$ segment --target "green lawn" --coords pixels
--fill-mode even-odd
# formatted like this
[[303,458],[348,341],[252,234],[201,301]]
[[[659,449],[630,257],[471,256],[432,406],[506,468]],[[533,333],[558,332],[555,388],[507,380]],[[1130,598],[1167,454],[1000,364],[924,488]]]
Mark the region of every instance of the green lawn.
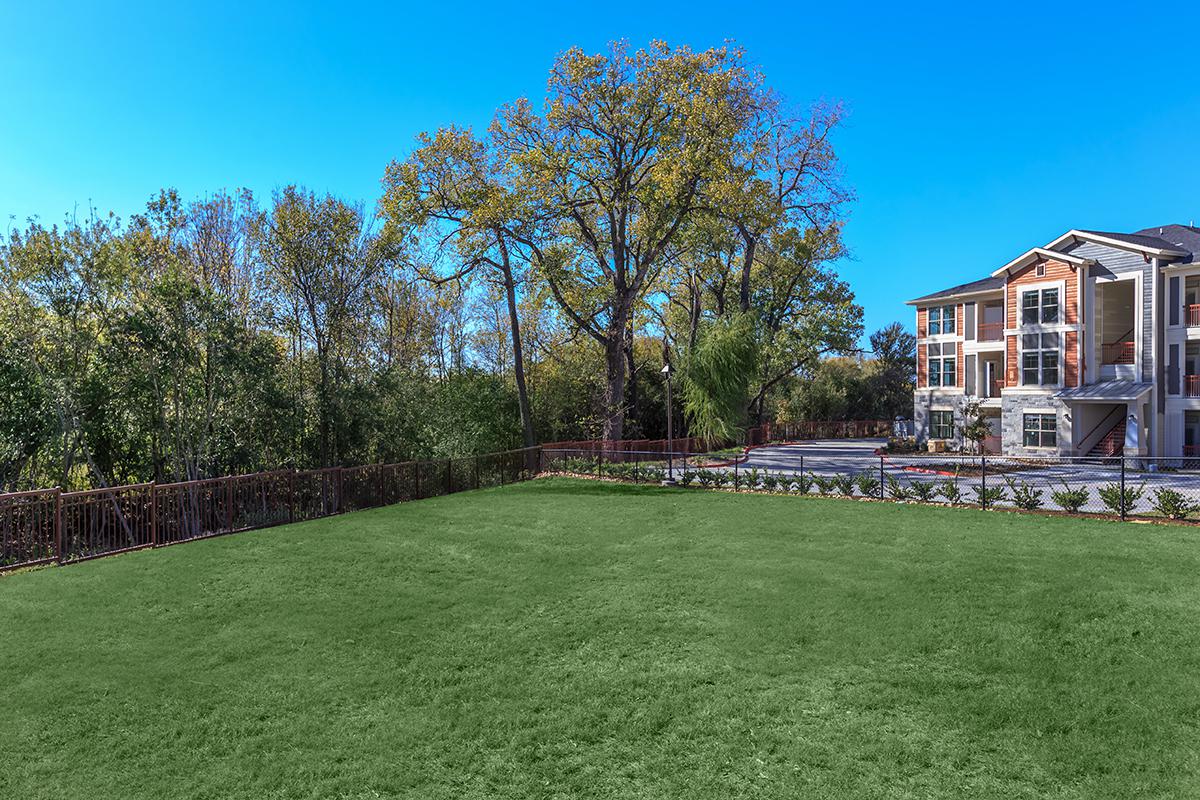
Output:
[[551,479],[0,578],[0,798],[33,798],[818,798],[1196,797],[1200,792],[1200,530],[836,500],[740,495]]

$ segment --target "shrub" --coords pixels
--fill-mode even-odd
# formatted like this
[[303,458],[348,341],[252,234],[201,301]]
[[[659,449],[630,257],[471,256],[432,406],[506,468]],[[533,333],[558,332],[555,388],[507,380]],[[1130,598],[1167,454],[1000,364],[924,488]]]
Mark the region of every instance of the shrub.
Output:
[[1133,509],[1137,502],[1144,495],[1144,483],[1136,487],[1128,486],[1122,491],[1120,484],[1112,483],[1101,487],[1098,491],[1101,499],[1107,509],[1116,514],[1127,514]]
[[937,493],[948,502],[951,504],[957,504],[961,502],[962,494],[956,479],[947,479],[937,484]]
[[1068,513],[1076,513],[1087,503],[1089,496],[1088,490],[1084,487],[1072,489],[1064,480],[1062,491],[1051,492],[1051,500]]
[[1159,488],[1154,495],[1153,506],[1156,511],[1168,518],[1174,520],[1183,520],[1190,514],[1200,510],[1200,505],[1189,500],[1181,493],[1173,489],[1167,488]]
[[1003,486],[989,486],[985,488],[982,484],[973,486],[972,485],[971,489],[975,496],[976,502],[982,506],[985,505],[990,506],[1008,499]]
[[720,476],[715,472],[706,469],[702,469],[697,474],[697,478],[701,486],[705,488],[710,488],[714,486],[719,485],[718,481]]
[[757,468],[752,468],[749,472],[744,474],[743,485],[750,490],[757,490],[761,481],[761,476]]
[[933,482],[917,481],[913,481],[908,488],[909,497],[922,502],[930,502],[936,495],[938,484]]
[[812,480],[821,496],[827,494],[834,489],[834,478],[822,475],[812,475]]
[[849,474],[839,475],[832,478],[832,485],[837,494],[845,496],[852,496],[853,492],[854,482],[853,476]]
[[903,484],[898,481],[894,476],[888,475],[887,478],[886,491],[889,497],[895,500],[907,500],[910,496],[909,489]]
[[664,468],[656,466],[644,466],[639,468],[638,475],[640,480],[646,482],[659,482],[663,480],[665,476],[665,472]]
[[772,492],[776,491],[780,482],[778,477],[770,473],[764,473],[762,479],[762,487],[765,491]]
[[1012,501],[1019,508],[1025,510],[1035,510],[1043,504],[1043,490],[1035,488],[1032,484],[1010,478],[1005,478],[1012,495]]
[[865,496],[875,497],[879,496],[880,481],[873,470],[868,470],[859,473],[854,480],[860,493]]
[[697,481],[697,472],[690,470],[684,470],[680,475],[678,479],[680,485],[688,486]]

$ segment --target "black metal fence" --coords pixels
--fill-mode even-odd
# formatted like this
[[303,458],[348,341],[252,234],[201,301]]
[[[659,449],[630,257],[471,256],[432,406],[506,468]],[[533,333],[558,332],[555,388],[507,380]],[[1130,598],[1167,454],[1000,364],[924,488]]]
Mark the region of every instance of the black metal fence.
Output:
[[670,454],[648,451],[543,449],[541,471],[650,483],[672,478],[678,486],[800,495],[820,495],[983,508],[1080,514],[1126,519],[1200,521],[1200,459],[1119,457],[1108,459],[1054,457],[1022,458],[980,455],[890,456],[863,451],[862,455],[830,455],[800,447],[748,462],[731,461],[707,455],[681,452]]
[[539,447],[461,458],[298,471],[279,471],[167,484],[150,483],[72,492],[56,489],[0,494],[0,570],[51,563],[66,563],[254,529],[525,480],[536,475]]

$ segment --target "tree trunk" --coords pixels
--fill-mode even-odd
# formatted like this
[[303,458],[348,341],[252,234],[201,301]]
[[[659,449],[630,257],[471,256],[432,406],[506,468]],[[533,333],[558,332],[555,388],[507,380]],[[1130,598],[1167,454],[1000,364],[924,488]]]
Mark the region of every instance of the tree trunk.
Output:
[[522,345],[514,282],[508,255],[508,250],[503,238],[499,238],[502,257],[502,266],[509,317],[511,340],[514,362],[514,375],[518,396],[524,448],[533,448],[536,442],[524,370]]
[[746,231],[741,231],[745,245],[743,265],[741,275],[739,297],[739,307],[742,312],[750,311],[751,299],[751,271],[754,259],[756,247],[756,239]]
[[624,404],[625,398],[625,330],[626,322],[624,313],[615,314],[608,327],[605,339],[606,379],[604,401],[604,418],[602,436],[605,441],[615,441],[623,438],[625,410]]

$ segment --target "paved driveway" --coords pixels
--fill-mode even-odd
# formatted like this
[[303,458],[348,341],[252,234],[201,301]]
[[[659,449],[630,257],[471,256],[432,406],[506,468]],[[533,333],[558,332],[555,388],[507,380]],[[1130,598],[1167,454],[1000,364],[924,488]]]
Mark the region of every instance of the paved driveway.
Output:
[[[741,472],[756,469],[773,473],[795,474],[801,470],[819,475],[854,474],[868,470],[878,474],[882,462],[874,451],[887,442],[883,439],[857,439],[853,440],[825,440],[761,447],[750,451],[747,460],[736,467]],[[1044,508],[1057,509],[1050,495],[1067,484],[1072,488],[1087,488],[1090,496],[1085,510],[1104,511],[1097,491],[1103,486],[1120,482],[1119,467],[1091,462],[1078,463],[1066,462],[1016,469],[1010,461],[1003,473],[989,474],[988,486],[1005,486],[1004,478],[1027,482],[1043,490]],[[1135,512],[1149,511],[1155,489],[1171,488],[1181,492],[1193,502],[1200,502],[1200,475],[1193,471],[1167,472],[1136,471],[1130,468],[1126,475],[1126,486],[1145,486],[1145,492],[1134,508]],[[942,481],[946,477],[904,468],[953,463],[956,457],[896,456],[883,459],[883,473],[906,485],[916,481]],[[980,483],[978,476],[960,478],[964,497],[974,498],[969,488]],[[1002,461],[997,459],[988,463],[1000,468]]]

